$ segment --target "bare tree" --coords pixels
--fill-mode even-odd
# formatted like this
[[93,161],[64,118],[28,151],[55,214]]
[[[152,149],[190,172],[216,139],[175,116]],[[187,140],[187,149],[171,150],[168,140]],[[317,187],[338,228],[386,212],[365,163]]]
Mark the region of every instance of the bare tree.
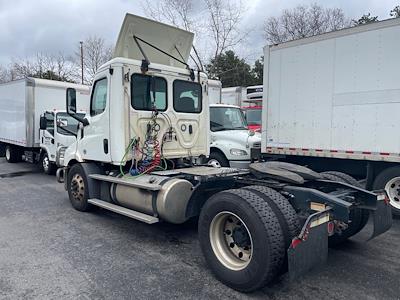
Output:
[[309,6],[301,5],[291,9],[285,9],[279,17],[270,17],[264,24],[264,31],[267,41],[274,44],[296,39],[307,37],[344,28],[350,26],[350,21],[345,16],[342,10],[338,8],[324,8],[316,4],[313,4]]
[[400,16],[400,5],[399,5],[395,7],[390,11],[390,16],[394,18],[399,18]]
[[[235,47],[242,42],[247,34],[244,30],[239,30],[244,8],[241,2],[236,0],[203,0],[199,2],[192,0],[160,0],[159,2],[148,0],[144,0],[143,5],[144,9],[147,13],[147,16],[159,21],[166,22],[173,25],[195,33],[195,43],[206,40],[202,36],[207,36],[211,37],[212,43],[207,43],[207,48],[212,50],[212,58],[215,58],[225,51]],[[201,57],[205,57],[204,53],[199,53]]]
[[[98,69],[106,62],[112,58],[112,54],[113,50],[112,46],[108,45],[103,38],[96,36],[90,36],[83,41],[83,57],[84,79],[84,83],[91,83]],[[75,54],[75,58],[76,71],[80,74],[79,70],[81,70],[80,49],[79,44]]]
[[194,0],[164,0],[158,1],[145,0],[142,4],[143,8],[147,15],[155,20],[162,22],[166,22],[171,24],[177,27],[182,28],[189,31],[195,31],[194,23],[197,18],[195,14],[194,7]]
[[378,18],[378,16],[371,16],[371,13],[370,13],[362,15],[358,20],[353,19],[352,22],[353,26],[356,26],[363,25],[379,21]]
[[226,0],[205,0],[205,2],[209,17],[209,26],[214,43],[214,59],[227,50],[231,49],[243,42],[247,34],[244,30],[240,30],[240,23],[243,16],[244,8],[241,2],[238,2]]
[[0,83],[6,82],[10,81],[14,79],[13,77],[13,73],[12,73],[11,69],[1,66],[0,67]]
[[72,62],[67,59],[63,53],[58,53],[57,55],[53,55],[45,53],[39,52],[33,58],[19,59],[13,58],[11,70],[13,75],[16,79],[30,76],[39,78],[43,78],[52,80],[69,81],[73,80],[74,71],[74,67]]

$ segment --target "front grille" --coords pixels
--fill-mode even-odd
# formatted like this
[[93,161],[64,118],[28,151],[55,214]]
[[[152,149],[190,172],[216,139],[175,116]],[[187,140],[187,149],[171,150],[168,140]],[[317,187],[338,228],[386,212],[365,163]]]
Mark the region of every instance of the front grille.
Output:
[[261,148],[261,142],[256,142],[254,143],[253,144],[253,148]]

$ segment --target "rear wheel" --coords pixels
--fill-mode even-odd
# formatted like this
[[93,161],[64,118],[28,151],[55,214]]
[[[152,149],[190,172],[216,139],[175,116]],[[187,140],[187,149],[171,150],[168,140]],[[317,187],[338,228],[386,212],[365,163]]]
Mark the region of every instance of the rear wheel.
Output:
[[87,211],[91,209],[91,204],[88,203],[88,184],[85,172],[80,164],[75,164],[69,169],[67,177],[67,187],[70,201],[72,205],[76,210],[81,211]]
[[13,163],[21,161],[22,157],[20,149],[14,146],[7,145],[5,149],[5,153],[6,161],[10,163]]
[[[350,215],[349,217],[351,222],[349,223],[347,228],[339,233],[335,233],[334,235],[329,237],[329,245],[332,246],[340,244],[346,241],[350,237],[356,234],[362,230],[365,226],[368,221],[369,217],[369,211],[364,209],[355,208],[350,211]],[[356,183],[361,187],[357,180],[349,175],[344,173],[333,171],[321,172],[323,178],[330,180],[351,184],[357,187]]]
[[395,166],[386,169],[381,172],[375,179],[373,185],[373,189],[376,190],[381,189],[385,189],[386,192],[389,198],[392,209],[393,214],[400,216],[400,166]]
[[282,265],[285,253],[283,233],[277,217],[268,203],[257,195],[247,190],[238,189],[220,192],[208,199],[201,211],[198,225],[200,245],[207,262],[217,278],[230,287],[243,292],[251,292],[264,286],[276,276]]

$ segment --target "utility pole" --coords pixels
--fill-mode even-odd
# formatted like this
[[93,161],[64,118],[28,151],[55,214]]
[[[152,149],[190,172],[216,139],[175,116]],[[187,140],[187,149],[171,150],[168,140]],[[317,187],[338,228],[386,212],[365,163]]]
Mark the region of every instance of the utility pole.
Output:
[[84,74],[83,59],[83,41],[80,41],[80,52],[81,56],[80,54],[81,62],[81,83],[84,84]]

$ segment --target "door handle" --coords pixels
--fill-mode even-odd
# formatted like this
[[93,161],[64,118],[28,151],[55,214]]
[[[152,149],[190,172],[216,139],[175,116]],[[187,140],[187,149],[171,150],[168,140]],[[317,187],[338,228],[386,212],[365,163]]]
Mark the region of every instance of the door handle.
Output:
[[108,147],[108,139],[104,139],[103,142],[103,149],[105,154],[108,154],[108,150],[109,152]]

